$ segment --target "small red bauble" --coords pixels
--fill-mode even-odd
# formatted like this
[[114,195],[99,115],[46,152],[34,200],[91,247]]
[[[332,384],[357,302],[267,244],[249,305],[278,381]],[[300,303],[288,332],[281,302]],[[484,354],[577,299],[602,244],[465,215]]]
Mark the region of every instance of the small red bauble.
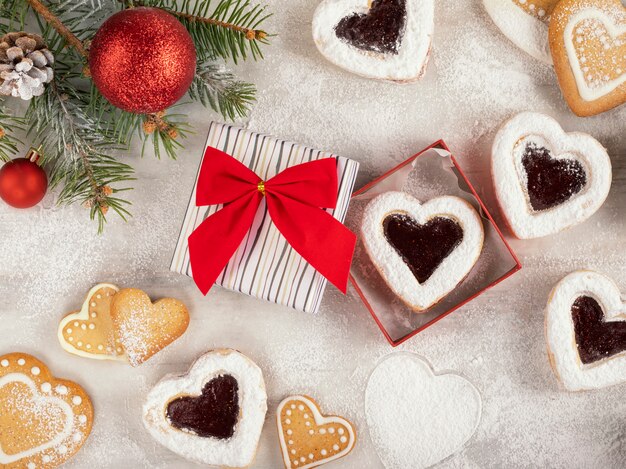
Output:
[[29,208],[35,205],[41,201],[46,193],[48,186],[48,180],[45,171],[34,161],[29,158],[18,158],[4,164],[0,169],[0,198],[10,205],[16,208]]
[[96,86],[102,95],[113,105],[129,112],[148,114],[162,111],[176,102],[185,94],[192,82],[196,68],[196,50],[192,39],[186,28],[172,15],[158,8],[144,7],[125,9],[113,15],[103,23],[94,37],[89,50],[89,70]]

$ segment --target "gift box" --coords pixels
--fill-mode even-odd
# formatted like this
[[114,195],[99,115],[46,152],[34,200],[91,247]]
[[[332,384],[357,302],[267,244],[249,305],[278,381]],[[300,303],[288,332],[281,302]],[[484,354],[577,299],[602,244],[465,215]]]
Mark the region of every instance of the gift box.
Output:
[[[333,162],[332,171],[336,168],[337,176],[336,204],[334,208],[324,210],[336,220],[343,222],[347,212],[359,166],[355,161],[294,143],[289,142],[226,124],[212,123],[209,129],[204,156],[201,162],[172,260],[170,270],[193,277],[189,237],[204,221],[224,208],[223,204],[198,206],[197,194],[203,166],[209,150],[217,149],[231,156],[257,175],[259,179],[258,190],[265,195],[265,183],[288,168],[294,169],[303,163],[331,158]],[[252,296],[307,312],[317,312],[328,280],[299,254],[280,231],[268,213],[267,197],[262,197],[249,229],[215,281],[217,285]],[[211,255],[219,252],[221,246],[211,246]],[[325,247],[320,245],[314,248],[323,251]]]
[[[438,141],[408,159],[354,193],[346,225],[359,235],[349,280],[390,344],[395,347],[412,337],[475,298],[521,269],[521,264],[474,188],[443,141]],[[372,198],[387,191],[403,191],[423,202],[439,196],[448,195],[458,196],[469,202],[481,216],[485,235],[482,251],[476,263],[465,279],[439,302],[422,312],[414,312],[395,295],[380,275],[366,252],[361,239],[360,230],[361,221],[365,207]]]

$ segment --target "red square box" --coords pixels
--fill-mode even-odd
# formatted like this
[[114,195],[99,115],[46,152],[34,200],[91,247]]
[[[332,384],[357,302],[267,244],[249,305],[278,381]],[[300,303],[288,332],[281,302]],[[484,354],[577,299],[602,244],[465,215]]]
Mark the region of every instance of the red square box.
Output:
[[[443,140],[439,140],[353,193],[350,210],[346,223],[359,237],[350,276],[351,283],[390,344],[394,347],[409,339],[521,269],[521,264],[474,188]],[[435,197],[445,195],[456,195],[470,202],[480,214],[485,232],[485,239],[480,257],[466,278],[451,292],[439,302],[424,312],[416,313],[399,300],[383,280],[364,249],[360,237],[360,224],[363,210],[370,198],[390,190],[400,190],[408,193],[423,202]]]

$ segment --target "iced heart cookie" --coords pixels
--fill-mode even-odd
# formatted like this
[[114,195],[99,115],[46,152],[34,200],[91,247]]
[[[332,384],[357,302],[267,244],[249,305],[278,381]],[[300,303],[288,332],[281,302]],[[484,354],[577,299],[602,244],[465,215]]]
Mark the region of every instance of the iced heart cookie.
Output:
[[462,449],[475,432],[481,419],[482,403],[480,394],[474,385],[464,378],[454,373],[436,374],[428,363],[411,353],[395,353],[383,359],[370,376],[365,393],[365,411],[372,442],[385,468],[390,469],[420,469],[430,467]]
[[253,463],[267,408],[264,379],[260,368],[244,355],[234,350],[222,349],[208,352],[196,360],[186,375],[166,375],[149,393],[143,408],[143,419],[145,427],[158,442],[177,454],[197,463],[232,468],[245,468]]
[[11,353],[0,357],[0,466],[6,469],[16,469],[55,468],[63,464],[79,451],[91,432],[93,420],[93,409],[90,399],[83,389],[76,383],[54,377],[44,363],[29,355],[20,353]]
[[125,352],[128,360],[132,366],[137,366],[144,362],[180,337],[187,329],[189,322],[189,315],[187,309],[183,303],[173,298],[165,298],[153,303],[145,292],[137,289],[122,289],[115,295],[111,304],[111,314],[115,330],[116,339]]
[[511,230],[519,238],[527,239],[540,237],[555,233],[582,222],[594,214],[601,206],[609,193],[612,175],[611,163],[605,148],[589,135],[577,132],[565,133],[557,122],[550,117],[539,113],[524,112],[505,122],[495,137],[492,149],[492,177],[497,197]]
[[550,46],[556,72],[563,95],[573,112],[580,116],[590,116],[606,111],[626,102],[626,9],[620,0],[562,0],[556,5],[551,18],[549,32]]
[[434,27],[434,0],[324,0],[318,7],[313,18],[313,37],[316,45],[323,56],[336,65],[364,77],[399,82],[409,82],[419,79],[424,74],[429,57]]
[[494,22],[507,38],[512,41],[515,45],[536,59],[548,64],[552,64],[548,38],[548,27],[551,13],[559,0],[483,0],[484,7]]
[[365,209],[361,227],[363,244],[373,263],[393,292],[415,311],[422,311],[436,303],[458,285],[470,271],[481,253],[484,236],[483,227],[479,215],[471,205],[461,198],[450,196],[439,197],[422,204],[418,200],[403,192],[386,192],[373,199]]
[[114,327],[111,315],[111,303],[119,288],[111,284],[98,284],[89,291],[80,311],[68,314],[60,322],[58,330],[58,338],[61,345],[68,352],[84,357],[98,359],[125,360],[124,352],[120,344],[116,345]]
[[550,362],[557,376],[567,390],[573,391],[593,389],[626,382],[626,305],[622,300],[619,288],[610,278],[593,271],[576,271],[563,278],[552,290],[546,307],[546,337]]
[[280,445],[284,464],[287,469],[307,469],[317,467],[345,456],[352,450],[356,441],[356,435],[353,425],[344,418],[336,416],[325,416],[321,414],[319,407],[313,399],[307,396],[290,396],[282,401],[277,408],[277,422]]

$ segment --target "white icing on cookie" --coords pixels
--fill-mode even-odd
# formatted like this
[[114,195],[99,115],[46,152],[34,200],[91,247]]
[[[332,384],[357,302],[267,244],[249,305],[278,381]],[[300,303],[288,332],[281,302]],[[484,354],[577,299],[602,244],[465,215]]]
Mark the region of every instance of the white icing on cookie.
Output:
[[552,64],[552,59],[550,51],[548,36],[548,24],[540,19],[526,12],[511,0],[483,0],[484,7],[493,21],[506,37],[513,42],[516,46],[536,59],[548,64]]
[[[594,214],[601,206],[609,193],[612,175],[611,163],[607,153],[603,146],[591,136],[579,132],[565,133],[557,121],[548,116],[539,113],[523,112],[504,123],[494,139],[492,150],[492,176],[498,200],[511,229],[518,238],[527,239],[550,235],[582,222]],[[526,182],[526,174],[522,167],[521,160],[527,143],[534,143],[549,150],[552,158],[576,160],[583,166],[586,176],[586,183],[582,190],[561,204],[544,210],[535,211],[530,204]]]
[[[601,10],[596,8],[587,8],[572,15],[564,29],[564,41],[569,63],[576,82],[577,87],[580,97],[586,101],[593,101],[602,97],[610,93],[622,84],[626,82],[626,69],[616,78],[612,80],[602,80],[589,83],[581,66],[579,59],[576,53],[576,45],[574,42],[576,37],[575,30],[583,21],[599,21],[604,27],[613,41],[617,40],[621,36],[626,34],[626,23],[618,26],[608,14]],[[623,57],[624,63],[626,63],[626,57]],[[626,14],[623,20],[626,21]]]
[[434,0],[406,0],[406,26],[399,45],[397,54],[386,54],[362,50],[347,43],[336,36],[335,29],[340,20],[355,13],[367,13],[371,0],[324,0],[315,11],[312,24],[314,41],[321,54],[332,63],[353,73],[369,78],[403,82],[418,80],[424,74],[429,57],[434,27]]
[[[386,192],[373,199],[366,208],[363,217],[361,228],[363,244],[372,261],[393,292],[415,311],[423,310],[436,303],[459,284],[470,271],[481,253],[484,236],[483,227],[480,217],[472,205],[460,198],[452,196],[445,196],[432,199],[424,204],[404,192]],[[385,237],[383,223],[387,216],[395,213],[406,214],[420,224],[425,224],[431,219],[438,216],[449,218],[459,224],[463,231],[463,239],[442,262],[425,282],[420,284],[407,264]]]
[[571,391],[594,389],[626,382],[626,351],[593,363],[583,364],[579,356],[572,317],[572,305],[579,296],[589,296],[596,300],[603,309],[605,321],[626,321],[626,305],[622,301],[619,288],[611,279],[597,272],[580,270],[573,272],[561,280],[552,290],[546,308],[546,338],[551,365],[565,388]]
[[[64,422],[63,429],[55,435],[51,435],[50,441],[24,451],[13,454],[5,454],[0,446],[0,464],[10,464],[41,452],[51,448],[56,448],[70,436],[74,428],[73,419],[74,415],[70,406],[60,398],[40,394],[34,382],[28,375],[21,373],[10,373],[0,377],[0,388],[11,383],[22,383],[28,387],[32,395],[32,399],[35,404],[35,408],[47,409],[56,408],[62,412]],[[46,413],[51,413],[51,411],[42,410],[42,418],[45,418]],[[30,407],[28,411],[33,411]]]
[[436,375],[428,363],[411,353],[394,353],[383,359],[370,376],[365,393],[365,412],[373,444],[384,466],[388,469],[422,469],[433,465],[460,450],[476,431],[481,418],[482,406],[481,397],[474,385],[461,376],[451,373]]
[[[151,390],[143,407],[143,421],[146,428],[158,442],[172,451],[192,461],[202,464],[240,468],[249,466],[253,462],[267,409],[267,399],[262,372],[258,366],[242,354],[233,350],[216,350],[207,353],[198,358],[191,367],[188,373],[183,375],[167,375]],[[201,437],[190,432],[185,432],[171,425],[166,416],[167,405],[175,398],[183,395],[200,396],[204,385],[212,379],[223,374],[228,374],[237,379],[240,414],[233,437],[224,440],[208,437]]]

